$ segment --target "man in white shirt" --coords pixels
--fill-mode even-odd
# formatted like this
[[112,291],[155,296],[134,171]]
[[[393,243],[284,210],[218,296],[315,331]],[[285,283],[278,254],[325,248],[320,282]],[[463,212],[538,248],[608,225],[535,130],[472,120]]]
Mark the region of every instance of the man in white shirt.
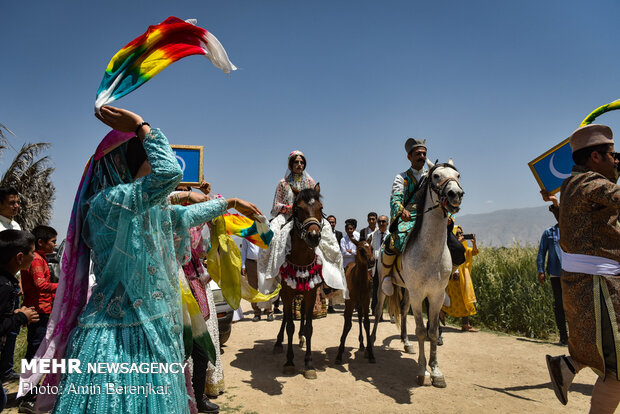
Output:
[[[347,264],[352,262],[355,260],[356,252],[356,242],[360,240],[360,234],[356,231],[357,221],[353,218],[345,220],[345,230],[346,234],[340,239],[340,248],[343,258],[343,267],[346,269]],[[328,313],[335,313],[335,310],[333,306],[333,300],[331,297],[328,302]]]
[[377,227],[377,213],[375,212],[369,212],[367,216],[368,227],[365,228],[361,230],[360,235],[360,240],[366,240],[370,237],[371,233],[375,231]]
[[14,218],[19,212],[19,198],[18,193],[13,187],[0,187],[0,231],[12,229],[13,230],[21,230],[21,228]]
[[369,238],[371,247],[372,247],[375,260],[375,265],[371,271],[372,277],[372,297],[371,308],[374,315],[377,300],[377,292],[379,285],[379,279],[378,270],[376,264],[380,259],[381,251],[381,246],[390,234],[388,228],[389,220],[387,216],[383,215],[378,217],[377,223],[378,227],[375,231],[370,234]]
[[356,219],[347,219],[345,222],[345,227],[346,235],[342,239],[340,243],[340,247],[343,258],[343,265],[345,269],[347,265],[355,260],[356,252],[356,244],[351,240],[359,241],[360,235],[355,230],[357,223]]
[[[21,230],[20,225],[13,219],[19,213],[19,196],[18,191],[11,187],[0,187],[0,231],[9,230]],[[19,379],[19,375],[14,370],[14,352],[16,340],[19,330],[15,332],[10,332],[6,337],[6,341],[4,345],[1,349],[0,360],[0,380],[4,382]],[[19,309],[19,298],[14,305],[14,309]]]
[[[241,257],[242,265],[241,274],[247,276],[248,282],[254,289],[258,289],[257,256],[258,258],[259,247],[245,239],[242,240]],[[254,316],[252,320],[255,322],[261,320],[261,310],[258,303],[250,303],[254,312]],[[267,315],[267,321],[274,321],[273,311],[271,302],[264,302],[266,305],[265,312]]]

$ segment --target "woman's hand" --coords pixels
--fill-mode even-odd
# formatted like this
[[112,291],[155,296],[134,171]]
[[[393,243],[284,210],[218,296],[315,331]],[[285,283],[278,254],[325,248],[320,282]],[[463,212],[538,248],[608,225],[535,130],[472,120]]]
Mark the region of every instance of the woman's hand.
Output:
[[211,279],[210,275],[207,273],[203,274],[205,275],[200,276],[199,280],[205,288],[209,283],[210,283]]
[[[144,122],[142,117],[130,111],[120,108],[109,106],[103,106],[100,111],[100,114],[95,113],[95,116],[105,124],[118,131],[125,132],[134,132],[139,125]],[[140,132],[144,132],[146,134],[151,129],[147,124],[141,128]]]
[[245,216],[251,219],[255,220],[256,216],[263,215],[261,211],[252,203],[238,198],[230,198],[232,199],[227,199],[228,209],[234,208],[235,209]]
[[208,201],[209,197],[205,194],[203,194],[193,191],[190,190],[188,196],[188,202],[191,204],[195,204]]
[[282,213],[288,215],[292,214],[292,206],[288,205],[286,205],[282,207],[280,211]]
[[210,183],[207,182],[203,180],[204,181],[201,181],[199,186],[199,190],[206,195],[210,195],[209,194],[211,190],[211,186]]

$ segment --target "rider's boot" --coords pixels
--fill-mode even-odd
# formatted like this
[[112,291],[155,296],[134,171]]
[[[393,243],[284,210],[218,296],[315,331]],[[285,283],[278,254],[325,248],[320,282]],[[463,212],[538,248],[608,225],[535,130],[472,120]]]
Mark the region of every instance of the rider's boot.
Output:
[[386,244],[382,250],[381,259],[383,267],[381,276],[382,280],[382,291],[386,296],[390,296],[394,293],[394,289],[392,280],[390,274],[397,256],[396,256],[395,252],[391,250],[387,244]]

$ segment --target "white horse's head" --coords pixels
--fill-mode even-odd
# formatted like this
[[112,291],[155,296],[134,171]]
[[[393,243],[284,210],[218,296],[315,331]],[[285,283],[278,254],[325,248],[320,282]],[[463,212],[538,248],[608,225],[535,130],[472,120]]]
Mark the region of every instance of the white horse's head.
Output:
[[460,175],[458,171],[454,166],[451,158],[448,163],[440,164],[434,164],[429,161],[427,161],[430,168],[428,176],[430,189],[438,198],[442,208],[449,213],[458,213],[464,193],[459,181]]

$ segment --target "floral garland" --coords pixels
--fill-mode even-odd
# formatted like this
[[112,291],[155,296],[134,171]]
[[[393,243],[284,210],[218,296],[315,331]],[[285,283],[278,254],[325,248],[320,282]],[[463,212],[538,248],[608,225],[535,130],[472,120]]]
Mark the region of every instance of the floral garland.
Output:
[[299,266],[294,264],[287,260],[285,264],[281,266],[280,273],[283,281],[285,281],[290,288],[300,291],[308,291],[317,287],[323,282],[322,271],[322,262],[319,256],[315,255],[313,262],[304,266]]

